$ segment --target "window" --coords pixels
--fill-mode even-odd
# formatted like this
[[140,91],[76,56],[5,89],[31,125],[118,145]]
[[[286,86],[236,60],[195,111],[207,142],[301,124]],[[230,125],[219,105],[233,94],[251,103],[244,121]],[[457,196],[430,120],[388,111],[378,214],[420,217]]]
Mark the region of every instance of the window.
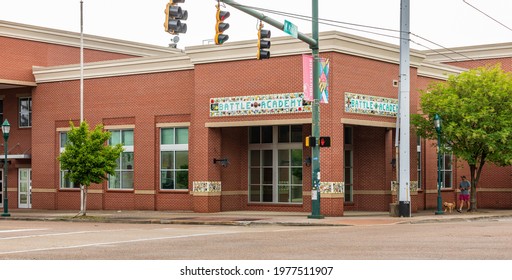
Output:
[[249,128],[249,202],[284,203],[302,203],[302,164],[303,160],[302,145],[302,125],[288,125],[284,126],[261,126]]
[[31,127],[32,123],[31,124],[32,110],[32,101],[31,97],[22,97],[24,98],[19,98],[19,127]]
[[115,145],[119,143],[123,144],[123,151],[117,161],[117,165],[115,171],[115,175],[110,175],[109,178],[108,189],[134,189],[134,148],[133,150],[134,142],[134,133],[132,129],[128,130],[111,130],[111,137],[109,141],[109,145]]
[[[73,182],[68,178],[65,178],[66,173],[69,171],[60,169],[60,188],[62,189],[66,189],[79,188],[79,185],[75,186]],[[59,136],[60,148],[60,153],[64,152],[66,143],[68,141],[68,137],[67,132],[60,132]]]
[[453,181],[452,158],[452,154],[450,153],[443,153],[441,156],[441,187],[444,188],[452,188],[453,186]]
[[160,132],[160,190],[188,190],[188,165],[189,167],[188,159],[188,128],[162,128]]
[[3,169],[0,169],[0,207],[3,207],[3,178],[4,180],[3,175]]
[[422,160],[421,155],[422,155],[421,151],[422,145],[421,146],[422,138],[418,136],[417,137],[417,175],[418,189],[421,189],[422,183]]
[[344,127],[344,173],[345,195],[345,202],[353,202],[353,144],[352,146],[353,140],[353,127]]
[[4,120],[3,111],[4,113],[3,101],[4,100],[0,99],[0,121],[2,124]]

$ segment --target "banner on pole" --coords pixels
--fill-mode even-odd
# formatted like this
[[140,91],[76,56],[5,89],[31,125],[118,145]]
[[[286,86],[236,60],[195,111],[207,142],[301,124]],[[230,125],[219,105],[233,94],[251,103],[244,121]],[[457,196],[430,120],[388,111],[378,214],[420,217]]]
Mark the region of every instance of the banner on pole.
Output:
[[313,76],[312,72],[313,64],[313,55],[303,54],[303,82],[304,100],[309,101],[313,101]]
[[329,83],[328,84],[329,68],[329,59],[325,58],[320,58],[320,72],[319,79],[320,79],[319,83],[320,97],[320,103],[328,103],[328,99],[329,95],[328,87]]
[[[313,66],[313,56],[308,54],[303,54],[303,83],[304,99],[307,101],[313,101],[314,98],[313,93],[313,76],[312,72]],[[320,99],[320,103],[328,103],[328,98],[329,94],[328,89],[329,65],[329,59],[324,58],[320,58],[319,77],[319,85]]]

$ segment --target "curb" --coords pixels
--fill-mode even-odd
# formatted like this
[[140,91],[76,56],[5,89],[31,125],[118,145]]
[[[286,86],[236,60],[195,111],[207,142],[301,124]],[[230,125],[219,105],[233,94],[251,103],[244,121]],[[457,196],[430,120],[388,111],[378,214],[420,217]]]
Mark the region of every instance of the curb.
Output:
[[[342,219],[326,222],[325,221],[315,222],[303,221],[305,222],[289,221],[275,221],[268,217],[263,218],[259,217],[248,220],[232,218],[225,220],[206,220],[202,217],[184,218],[147,218],[143,217],[139,218],[135,217],[109,217],[101,216],[87,216],[83,217],[63,216],[52,217],[44,216],[22,216],[0,217],[0,220],[38,221],[72,222],[93,223],[112,223],[135,224],[165,224],[188,225],[208,225],[231,226],[266,226],[270,225],[291,226],[328,226],[332,227],[349,226],[355,226],[359,224],[353,222],[353,217],[350,222]],[[431,218],[429,217],[412,217],[411,220],[405,220],[397,221],[391,224],[415,224],[436,223],[459,222],[467,222],[485,220],[512,218],[512,214],[491,215],[459,216]],[[362,223],[360,225],[374,225],[372,222]],[[365,221],[365,218],[360,218],[359,221]]]

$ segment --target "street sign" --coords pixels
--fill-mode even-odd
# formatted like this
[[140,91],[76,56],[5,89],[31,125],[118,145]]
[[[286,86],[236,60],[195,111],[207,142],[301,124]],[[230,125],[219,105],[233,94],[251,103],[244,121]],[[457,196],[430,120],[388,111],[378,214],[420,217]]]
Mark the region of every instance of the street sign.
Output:
[[286,20],[285,19],[284,24],[283,31],[289,34],[290,35],[295,38],[298,38],[298,27],[292,23]]

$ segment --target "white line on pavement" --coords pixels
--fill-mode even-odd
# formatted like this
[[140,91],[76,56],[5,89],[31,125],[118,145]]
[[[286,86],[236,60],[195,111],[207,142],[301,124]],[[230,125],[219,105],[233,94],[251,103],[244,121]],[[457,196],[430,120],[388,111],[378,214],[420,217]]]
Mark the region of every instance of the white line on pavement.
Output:
[[14,251],[0,252],[0,255],[14,254],[21,253],[25,253],[43,251],[59,250],[68,249],[72,249],[90,247],[98,246],[111,245],[130,243],[143,242],[160,240],[171,239],[176,239],[194,237],[202,236],[219,235],[227,234],[232,233],[238,233],[236,232],[220,232],[216,233],[205,233],[188,235],[174,236],[168,237],[148,238],[131,240],[110,242],[96,243],[78,245],[57,247],[43,248],[23,250]]
[[127,231],[125,230],[100,230],[96,231],[77,231],[73,232],[53,233],[46,234],[32,235],[20,236],[6,237],[0,238],[0,240],[4,240],[19,239],[27,238],[42,237],[53,236],[72,235],[77,234],[96,233],[103,232],[122,231]]
[[37,229],[22,229],[6,230],[0,230],[0,233],[4,233],[19,232],[32,231],[36,231],[49,230],[45,228],[39,228]]
[[[113,245],[131,243],[144,242],[162,240],[177,239],[197,237],[206,236],[210,236],[230,234],[256,233],[259,232],[263,233],[266,232],[276,232],[304,230],[313,230],[314,227],[307,229],[300,229],[296,228],[292,229],[266,230],[246,231],[224,231],[209,233],[201,233],[184,235],[147,238],[120,241],[93,243],[77,245],[66,246],[56,247],[42,248],[22,250],[12,251],[0,252],[0,255],[24,253],[47,251],[60,250],[82,248],[100,246]],[[85,232],[72,232],[68,234],[79,233],[89,233],[84,231]],[[98,232],[106,232],[104,231],[95,231]],[[119,231],[117,230],[110,230],[113,231]],[[58,233],[53,235],[59,235]],[[96,232],[94,231],[88,231],[91,232]]]

